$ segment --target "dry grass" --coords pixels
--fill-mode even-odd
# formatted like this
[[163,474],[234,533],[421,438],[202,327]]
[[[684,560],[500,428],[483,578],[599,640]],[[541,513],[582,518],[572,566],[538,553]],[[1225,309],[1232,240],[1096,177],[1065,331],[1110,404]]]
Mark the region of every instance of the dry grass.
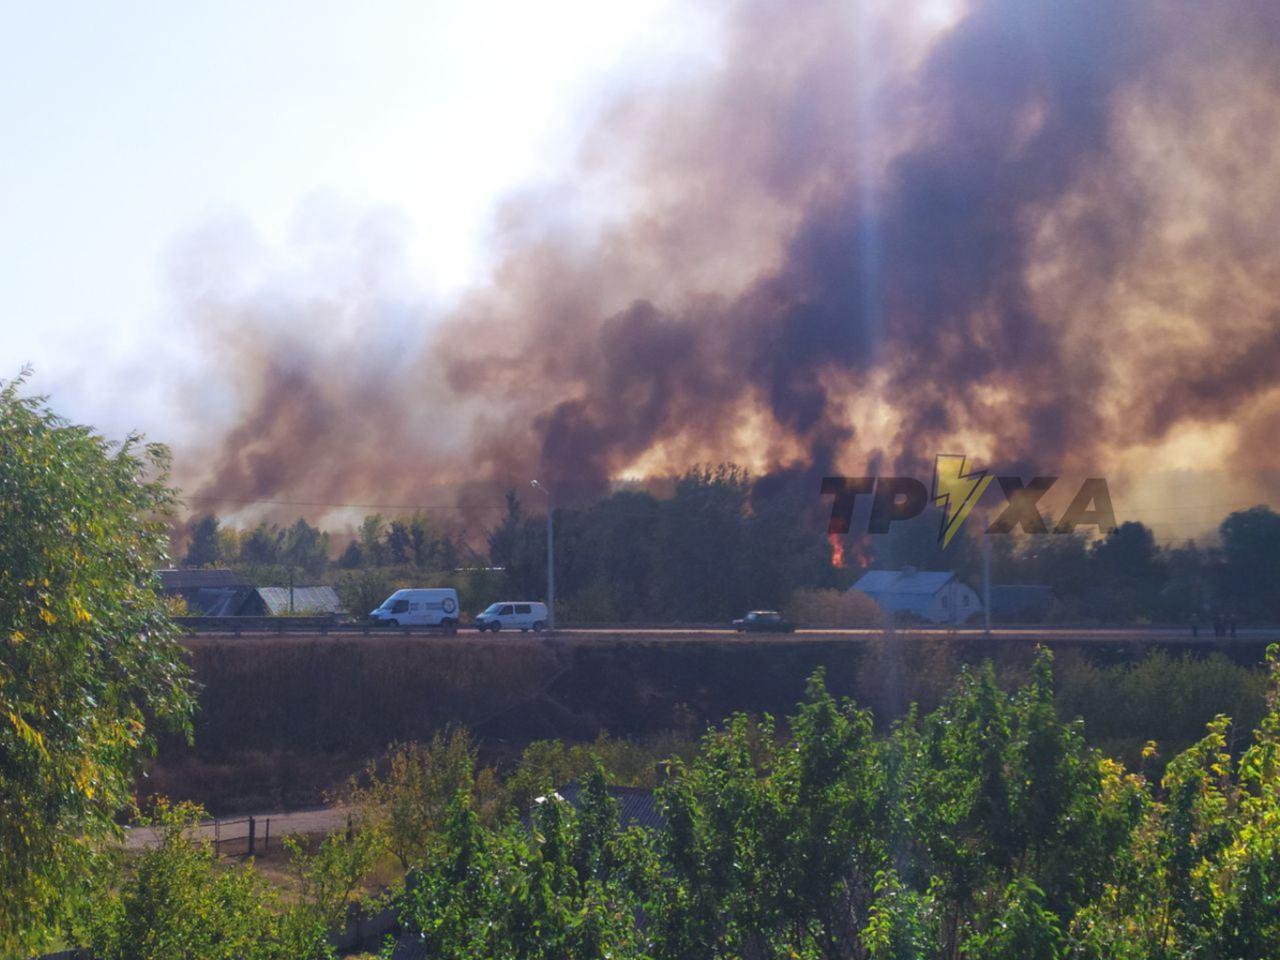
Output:
[[473,726],[522,702],[559,669],[558,657],[550,645],[509,639],[395,637],[311,637],[193,638],[187,641],[196,677],[203,688],[196,723],[196,745],[205,759],[239,759],[248,751],[286,751],[323,754],[368,753],[396,740],[423,739],[449,722]]
[[844,591],[832,589],[800,589],[793,593],[786,609],[788,616],[797,623],[806,627],[819,627],[842,628],[877,626],[883,621],[883,616],[876,602],[860,591]]
[[[594,742],[603,729],[624,740],[693,739],[735,711],[786,716],[803,695],[806,678],[823,668],[831,691],[871,708],[882,726],[915,702],[928,711],[946,694],[963,664],[994,658],[1002,683],[1015,684],[1027,674],[1035,647],[913,635],[901,631],[889,639],[836,641],[795,636],[764,641],[616,637],[576,638],[570,642],[516,636],[443,638],[412,636],[190,638],[188,642],[201,692],[194,750],[177,741],[167,742],[140,792],[196,800],[218,815],[302,807],[318,803],[394,742],[425,741],[450,724],[467,726],[476,737],[484,763],[506,767],[533,740],[559,738],[569,744]],[[1258,681],[1239,668],[1149,664],[1125,678],[1082,653],[1075,659],[1062,652],[1058,685],[1069,716],[1084,715],[1095,743],[1124,736],[1182,737],[1212,708],[1249,716],[1259,700]],[[800,602],[838,622],[865,615],[869,600],[857,595],[810,592]],[[1185,731],[1170,713],[1170,691],[1179,691],[1174,709],[1196,719]]]

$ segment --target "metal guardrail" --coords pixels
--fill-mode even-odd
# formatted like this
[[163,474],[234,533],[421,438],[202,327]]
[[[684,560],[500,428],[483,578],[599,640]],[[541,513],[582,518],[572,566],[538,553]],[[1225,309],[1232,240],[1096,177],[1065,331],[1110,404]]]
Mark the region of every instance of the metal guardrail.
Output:
[[320,616],[240,616],[218,617],[190,616],[173,618],[173,622],[189,633],[229,633],[239,636],[243,634],[276,634],[301,633],[326,635],[330,633],[383,634],[395,633],[408,634],[446,634],[453,632],[441,626],[409,625],[389,626],[367,621],[347,621],[332,615]]

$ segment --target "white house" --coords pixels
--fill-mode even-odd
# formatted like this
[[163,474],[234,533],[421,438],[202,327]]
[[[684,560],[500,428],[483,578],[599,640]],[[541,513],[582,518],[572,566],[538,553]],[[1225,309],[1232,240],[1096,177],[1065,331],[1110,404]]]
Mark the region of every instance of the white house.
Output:
[[962,624],[982,611],[982,604],[977,594],[950,572],[935,572],[919,571],[909,565],[901,570],[874,570],[866,573],[851,587],[872,597],[884,612],[891,614],[908,614],[930,622]]

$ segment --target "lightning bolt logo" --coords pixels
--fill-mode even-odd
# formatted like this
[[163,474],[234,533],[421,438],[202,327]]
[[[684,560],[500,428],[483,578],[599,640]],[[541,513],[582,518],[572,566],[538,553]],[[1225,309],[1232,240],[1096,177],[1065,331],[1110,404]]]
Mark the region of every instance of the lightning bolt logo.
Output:
[[965,471],[966,455],[936,455],[932,498],[944,512],[939,538],[944,549],[964,522],[993,478],[984,470]]

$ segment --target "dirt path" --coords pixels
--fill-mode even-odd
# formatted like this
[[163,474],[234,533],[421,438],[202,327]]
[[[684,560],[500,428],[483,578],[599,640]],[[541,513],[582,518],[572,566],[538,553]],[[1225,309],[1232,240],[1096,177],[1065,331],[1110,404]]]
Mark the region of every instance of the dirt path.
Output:
[[[269,834],[272,839],[294,834],[325,834],[346,828],[348,812],[345,808],[334,806],[292,811],[252,814],[259,842]],[[227,843],[243,843],[248,831],[248,816],[224,818],[202,822],[194,831],[193,836],[210,840],[218,839]],[[127,829],[125,847],[131,850],[145,849],[159,845],[159,834],[155,829],[148,827],[135,827]]]

